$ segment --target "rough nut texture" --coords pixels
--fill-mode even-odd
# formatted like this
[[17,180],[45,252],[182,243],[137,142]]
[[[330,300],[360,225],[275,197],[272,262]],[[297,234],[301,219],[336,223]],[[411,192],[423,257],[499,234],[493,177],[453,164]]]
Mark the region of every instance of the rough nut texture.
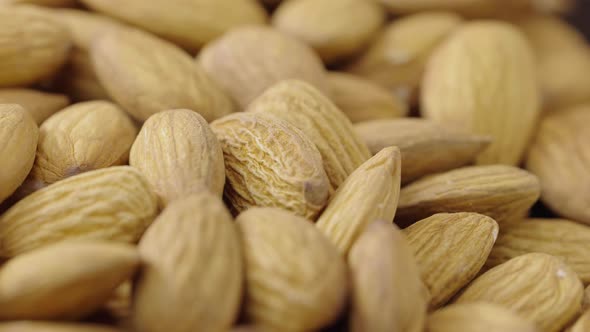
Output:
[[68,239],[83,239],[104,240],[135,243],[157,214],[157,200],[148,183],[138,171],[128,166],[118,166],[84,173],[61,181],[44,188],[28,196],[21,200],[0,216],[0,257],[11,257],[30,250]]
[[61,323],[37,321],[16,321],[14,322],[10,322],[0,323],[0,332],[12,332],[16,331],[21,332],[121,332],[120,330],[109,326],[104,326],[92,324],[80,323]]
[[354,132],[351,122],[333,103],[318,90],[309,84],[299,80],[286,80],[271,87],[251,103],[247,110],[253,112],[259,112],[274,115],[290,123],[302,131],[316,146],[321,154],[326,172],[334,189],[338,187],[357,167],[370,158],[370,151]]
[[524,318],[534,321],[542,331],[553,332],[559,331],[580,311],[584,290],[581,282],[573,270],[566,265],[563,261],[553,256],[541,253],[530,253],[512,259],[488,271],[476,279],[457,299],[456,303],[468,303],[480,301],[495,303],[517,312]]
[[42,124],[46,119],[56,112],[66,107],[69,103],[69,98],[66,96],[61,94],[47,93],[30,89],[0,89],[0,104],[18,104],[22,106],[31,114],[37,124],[38,125]]
[[220,197],[223,192],[225,177],[223,154],[221,147],[215,135],[204,118],[197,113],[189,110],[180,109],[161,112],[150,117],[144,124],[131,150],[130,159],[130,165],[139,169],[150,182],[164,205],[173,200],[208,189]]
[[376,220],[392,221],[395,215],[400,191],[400,171],[401,167],[399,150],[395,147],[388,147],[364,163],[348,177],[336,192],[325,210],[321,215],[316,224],[319,230],[335,244],[342,254],[346,254],[355,241],[369,224]]
[[135,285],[132,314],[135,325],[139,330],[147,332],[166,332],[227,331],[237,317],[242,294],[243,270],[238,233],[230,214],[225,207],[221,199],[209,193],[205,192],[172,202],[162,213],[148,230],[139,245],[140,254],[145,267]]
[[102,35],[94,41],[91,47],[91,55],[95,69],[101,82],[111,97],[137,119],[143,121],[153,114],[166,109],[185,108],[198,112],[206,119],[210,121],[232,112],[233,106],[231,102],[199,66],[195,65],[190,56],[176,46],[140,30],[116,29]]
[[475,213],[440,213],[417,222],[404,230],[421,272],[422,277],[431,294],[430,308],[435,309],[443,305],[455,294],[475,277],[486,261],[498,234],[498,225],[492,218]]
[[286,121],[268,114],[256,113],[236,113],[213,122],[211,126],[219,141],[223,150],[227,181],[225,189],[225,196],[235,213],[253,206],[274,207],[283,208],[310,219],[315,219],[327,202],[331,188],[329,180],[323,167],[322,158],[314,144],[298,129]]
[[334,321],[345,307],[347,291],[347,272],[345,262],[336,249],[309,221],[278,208],[251,208],[238,216],[237,220],[242,239],[242,244],[246,267],[246,281],[245,314],[247,319],[271,331],[300,332],[318,330]]
[[388,221],[377,221],[370,224],[354,244],[348,257],[348,263],[351,271],[352,285],[351,312],[351,332],[364,332],[369,331],[380,332],[395,331],[418,332],[423,331],[428,299],[428,292],[422,282],[418,268],[410,247],[403,233]]
[[199,55],[198,61],[210,76],[214,80],[243,108],[268,88],[278,82],[288,79],[298,79],[308,82],[325,93],[329,92],[326,74],[320,59],[308,46],[295,39],[268,27],[260,26],[250,26],[235,29],[207,45]]
[[540,110],[540,101],[535,73],[533,54],[524,36],[514,27],[508,23],[487,21],[468,23],[449,38],[430,58],[422,86],[421,103],[423,115],[427,118],[453,126],[466,129],[478,134],[490,135],[494,139],[491,145],[478,157],[477,162],[481,164],[500,163],[514,165],[519,164],[533,132]]

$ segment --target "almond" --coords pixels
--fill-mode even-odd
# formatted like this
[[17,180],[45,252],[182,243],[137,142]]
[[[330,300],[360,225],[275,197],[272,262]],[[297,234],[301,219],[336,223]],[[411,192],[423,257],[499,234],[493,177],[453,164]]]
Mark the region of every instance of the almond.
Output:
[[88,52],[95,39],[106,32],[111,29],[123,28],[124,25],[120,22],[110,18],[110,17],[86,11],[73,9],[53,9],[55,10],[47,11],[63,24],[71,36],[73,44],[80,50]]
[[0,332],[121,332],[120,330],[107,326],[95,325],[93,324],[63,323],[36,321],[16,321],[14,322],[8,322],[0,323]]
[[0,89],[0,104],[20,104],[24,109],[30,113],[38,126],[42,123],[50,116],[56,112],[66,107],[69,103],[69,98],[63,94],[48,93],[30,89]]

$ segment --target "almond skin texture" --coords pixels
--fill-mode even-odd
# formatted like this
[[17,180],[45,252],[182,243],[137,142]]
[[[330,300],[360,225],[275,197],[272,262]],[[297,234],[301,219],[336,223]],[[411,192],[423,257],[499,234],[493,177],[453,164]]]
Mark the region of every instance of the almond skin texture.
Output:
[[311,48],[296,39],[268,27],[260,26],[250,26],[235,29],[207,45],[199,54],[198,61],[209,75],[215,81],[238,103],[241,108],[245,108],[251,101],[272,85],[286,79],[299,79],[311,84],[327,94],[329,90],[325,71],[321,61]]
[[356,332],[373,331],[377,332],[396,331],[419,332],[423,330],[428,300],[428,292],[421,281],[419,270],[407,240],[402,232],[388,221],[377,221],[370,224],[354,244],[348,257],[348,262],[351,272],[352,283],[351,316],[351,331]]
[[197,113],[182,109],[160,112],[150,117],[144,124],[131,150],[130,165],[140,169],[152,185],[164,205],[173,200],[205,190],[209,190],[220,198],[223,194],[225,175],[222,149],[215,135],[204,118]]
[[370,223],[376,220],[392,221],[395,215],[399,196],[401,160],[399,150],[395,147],[388,147],[364,163],[350,175],[336,192],[325,210],[321,215],[316,224],[319,230],[331,240],[342,253],[346,254],[352,245]]
[[367,145],[374,155],[386,147],[396,146],[401,150],[403,163],[402,174],[402,183],[406,184],[421,177],[429,174],[447,171],[470,163],[476,159],[477,155],[487,147],[492,140],[488,137],[466,133],[428,120],[415,118],[373,120],[355,124],[355,131]]
[[[361,51],[376,34],[384,22],[385,18],[385,12],[376,2],[361,0],[325,0],[321,1],[311,0],[292,0],[283,3],[273,15],[273,24],[277,29],[295,37],[313,47],[323,60],[328,63],[347,58]],[[352,20],[356,23],[351,24]]]
[[0,216],[0,257],[11,257],[53,243],[69,239],[90,239],[133,243],[137,241],[154,218],[157,212],[157,200],[148,183],[138,171],[128,166],[118,166],[84,173],[53,184],[25,197]]
[[585,223],[590,224],[590,212],[587,198],[590,193],[590,176],[587,171],[590,166],[590,151],[585,143],[590,137],[590,133],[585,126],[590,120],[590,105],[580,105],[544,118],[540,125],[535,139],[529,151],[526,168],[538,176],[541,182],[542,190],[541,200],[561,216]]
[[11,104],[0,104],[0,163],[2,170],[0,173],[0,203],[8,197],[20,186],[27,176],[33,165],[37,143],[39,131],[32,116],[24,108],[19,105]]
[[311,85],[302,81],[294,80],[286,80],[271,87],[251,103],[247,110],[251,112],[270,114],[287,121],[302,131],[316,146],[321,154],[326,172],[333,187],[337,188],[357,167],[370,158],[370,153],[367,147],[357,136],[350,121],[331,101],[318,90]]
[[586,253],[590,251],[590,228],[568,220],[554,219],[531,219],[504,226],[485,266],[492,267],[501,264],[510,259],[527,253],[536,252],[546,253],[563,259],[578,275],[585,284],[590,283],[590,258]]
[[145,121],[150,115],[166,109],[185,108],[194,110],[210,121],[232,112],[233,106],[231,102],[199,66],[196,66],[190,56],[174,45],[142,31],[129,29],[115,29],[96,39],[91,45],[91,55],[97,75],[111,97],[138,120]]
[[0,323],[0,332],[121,332],[121,330],[108,326],[89,324],[59,323],[53,322],[31,321],[17,321],[13,322]]
[[37,125],[39,125],[44,122],[47,118],[56,112],[66,107],[69,103],[69,99],[67,96],[60,94],[47,93],[30,89],[0,89],[0,104],[18,104],[20,105],[31,114]]
[[107,300],[118,285],[132,276],[139,263],[139,256],[135,248],[129,245],[104,242],[65,241],[23,254],[7,262],[0,270],[0,319],[72,319],[84,317],[97,309]]
[[308,221],[283,210],[275,208],[251,208],[238,216],[237,221],[242,239],[242,245],[246,268],[246,282],[245,315],[248,320],[269,330],[292,332],[317,330],[333,322],[344,308],[346,302],[347,284],[347,275],[345,263],[334,246]]
[[493,137],[493,143],[477,159],[477,164],[490,164],[499,163],[513,165],[518,165],[533,133],[540,110],[539,96],[535,73],[533,54],[523,34],[509,23],[489,21],[476,21],[463,26],[433,54],[429,61],[423,82],[421,98],[422,114],[427,118],[452,126],[469,130],[476,134],[487,135]]
[[581,282],[573,271],[561,260],[553,256],[541,253],[530,253],[512,259],[488,271],[480,276],[465,289],[455,302],[460,303],[469,303],[481,301],[497,304],[517,312],[524,318],[534,321],[542,331],[552,332],[559,331],[580,311],[584,290]]
[[190,1],[176,0],[152,0],[148,1],[140,0],[127,0],[123,7],[118,0],[81,0],[85,4],[95,10],[153,33],[192,51],[196,51],[208,42],[220,36],[227,31],[245,24],[264,24],[267,18],[264,9],[254,0],[194,0]]
[[224,156],[226,178],[225,197],[236,214],[252,206],[273,207],[281,207],[298,215],[314,220],[327,203],[331,189],[330,183],[323,166],[322,157],[313,143],[298,129],[288,122],[268,114],[247,112],[229,115],[212,123],[211,127],[221,144]]
[[498,234],[498,225],[492,218],[475,213],[440,213],[419,221],[404,230],[421,272],[422,277],[431,294],[430,308],[434,309],[443,305],[455,294],[475,277],[486,261]]
[[469,166],[425,177],[410,184],[401,190],[397,213],[395,221],[399,224],[406,225],[440,212],[474,212],[489,216],[497,221],[500,225],[520,220],[537,200],[540,194],[539,180],[532,174],[516,167],[501,165],[486,165],[484,166]]
[[220,198],[205,192],[175,201],[167,207],[148,230],[139,245],[140,254],[145,266],[135,286],[133,304],[133,321],[139,330],[147,332],[160,332],[221,331],[228,330],[237,317],[242,294],[243,272],[238,233],[236,226]]

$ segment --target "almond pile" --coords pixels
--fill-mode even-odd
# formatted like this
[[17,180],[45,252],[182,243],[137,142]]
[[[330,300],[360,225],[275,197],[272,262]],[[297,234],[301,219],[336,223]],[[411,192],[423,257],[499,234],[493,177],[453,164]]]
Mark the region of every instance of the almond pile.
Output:
[[582,35],[559,16],[576,6],[573,0],[93,0],[0,0],[0,332],[590,332],[590,130],[590,48]]

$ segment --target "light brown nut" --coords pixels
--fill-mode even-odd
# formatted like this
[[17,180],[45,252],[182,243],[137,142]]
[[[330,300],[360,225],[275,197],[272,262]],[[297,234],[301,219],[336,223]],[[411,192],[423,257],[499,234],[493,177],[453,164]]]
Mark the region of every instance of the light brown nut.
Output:
[[25,11],[12,7],[0,7],[0,47],[2,51],[0,55],[0,87],[13,87],[33,84],[54,74],[66,61],[71,45],[67,30],[50,18],[32,11]]
[[310,219],[315,219],[328,201],[331,189],[329,180],[323,167],[322,157],[313,143],[298,129],[286,121],[267,114],[251,113],[236,113],[222,118],[210,124],[222,147],[226,172],[225,196],[233,212],[237,213],[254,206],[271,207],[279,207]]
[[215,81],[243,108],[268,88],[278,82],[288,79],[298,79],[308,82],[325,93],[329,92],[325,71],[322,63],[318,56],[308,46],[293,38],[268,27],[258,26],[249,26],[235,29],[209,44],[201,51],[197,60],[209,75]]
[[431,175],[418,180],[402,188],[395,221],[405,225],[441,212],[474,212],[489,216],[501,225],[520,220],[537,200],[540,194],[539,180],[529,172],[515,167],[502,165],[488,165],[484,166],[472,166],[460,168],[443,173]]
[[406,102],[383,87],[363,77],[343,72],[329,72],[327,76],[332,99],[335,103],[353,123],[370,120],[396,118],[406,116],[409,112],[409,108]]
[[519,313],[524,318],[534,321],[542,331],[552,332],[561,330],[580,310],[584,291],[581,282],[575,273],[561,260],[553,256],[541,253],[530,253],[512,259],[488,271],[475,279],[457,299],[456,303],[468,303],[482,301],[500,305]]
[[0,178],[0,203],[8,197],[20,186],[27,176],[33,165],[38,138],[38,128],[31,114],[19,105],[13,104],[0,104],[0,163],[1,167]]
[[434,173],[442,172],[466,165],[474,161],[478,154],[488,146],[491,141],[490,137],[471,134],[442,125],[429,120],[417,118],[405,118],[403,119],[385,119],[363,122],[355,124],[355,131],[367,145],[373,154],[388,146],[397,146],[402,154],[402,183],[406,184],[423,176]]
[[321,215],[316,224],[319,230],[333,242],[342,254],[346,254],[355,241],[369,224],[376,220],[383,220],[391,222],[395,215],[399,196],[401,160],[399,150],[395,147],[388,147],[364,163],[348,177],[336,192],[325,210]]
[[479,134],[492,136],[493,142],[477,159],[478,164],[489,164],[500,163],[512,165],[518,165],[533,133],[540,110],[539,96],[535,74],[533,54],[523,34],[510,24],[497,21],[476,21],[465,25],[449,38],[430,58],[423,82],[421,98],[422,114],[427,118]]
[[571,327],[564,331],[567,332],[586,332],[590,330],[590,310],[586,310],[575,322]]
[[151,183],[161,201],[165,205],[172,201],[207,189],[221,198],[223,193],[225,180],[225,172],[223,154],[221,147],[215,135],[204,118],[197,113],[189,110],[180,109],[160,112],[150,117],[144,124],[131,150],[130,159],[130,165],[139,169]]
[[348,58],[362,50],[378,32],[385,20],[385,13],[381,6],[375,2],[362,0],[325,0],[321,1],[311,0],[292,0],[282,3],[273,15],[273,25],[278,29],[304,42],[314,48],[323,60],[328,63]]
[[65,241],[23,254],[9,261],[0,268],[0,316],[3,320],[34,319],[75,319],[84,317],[98,309],[110,296],[117,286],[132,276],[139,264],[139,256],[135,248],[129,245],[102,242]]
[[203,192],[174,202],[168,206],[146,232],[139,245],[140,254],[145,267],[135,285],[133,304],[133,322],[140,331],[151,332],[166,332],[221,331],[228,330],[237,317],[242,294],[243,270],[238,231],[221,199],[207,192]]
[[529,150],[526,168],[540,178],[542,191],[541,200],[562,217],[590,224],[590,212],[587,198],[590,193],[590,175],[587,170],[590,165],[590,150],[586,143],[590,137],[590,132],[586,127],[590,120],[590,103],[574,107],[544,118],[539,126],[535,140]]
[[262,24],[266,22],[267,16],[262,6],[255,0],[194,0],[190,1],[180,0],[126,0],[123,7],[118,0],[81,0],[85,4],[95,10],[151,32],[192,51],[196,51],[208,42],[222,35],[227,31],[246,24]]
[[350,71],[382,85],[407,103],[414,101],[417,89],[421,80],[426,62],[435,48],[454,30],[462,23],[462,19],[457,15],[451,12],[428,12],[401,18],[388,25],[381,35],[373,42],[365,53],[350,66]]
[[91,46],[91,58],[100,81],[111,97],[137,119],[143,121],[153,114],[166,109],[185,108],[199,112],[208,122],[226,114],[231,113],[233,108],[231,102],[201,68],[195,64],[189,55],[172,44],[139,30],[125,29],[115,29],[97,38]]
[[123,332],[111,326],[82,323],[64,323],[37,321],[15,321],[11,322],[6,322],[0,323],[0,332]]
[[50,93],[29,89],[0,89],[0,104],[18,104],[31,114],[38,126],[51,115],[67,106],[69,103],[69,98],[65,95]]
[[247,319],[273,331],[298,332],[317,330],[333,322],[344,308],[347,294],[347,275],[345,262],[336,249],[309,221],[278,208],[251,208],[238,216],[236,220],[240,230],[246,267],[246,283],[245,314]]
[[45,121],[40,127],[39,140],[35,162],[28,180],[38,183],[40,187],[53,183],[83,172],[127,163],[130,148],[137,134],[137,129],[124,111],[114,104],[104,101],[92,101],[72,105],[58,112]]
[[536,252],[546,253],[563,259],[578,275],[581,280],[586,284],[590,283],[590,258],[587,254],[590,250],[590,227],[567,220],[555,219],[532,219],[503,226],[499,236],[486,263],[487,268],[501,264],[510,259],[527,253]]
[[426,326],[425,332],[448,332],[471,331],[502,332],[539,332],[534,323],[521,317],[514,312],[503,307],[495,304],[480,302],[475,303],[461,304],[456,304],[448,306],[431,314],[428,318]]
[[30,195],[21,200],[0,216],[0,257],[11,257],[53,243],[69,239],[84,239],[103,240],[132,243],[137,241],[157,214],[157,200],[145,178],[134,168],[127,166],[118,166],[88,172],[57,182]]
[[367,147],[354,132],[351,122],[328,98],[310,84],[297,80],[286,80],[274,85],[253,101],[246,111],[271,114],[290,123],[299,129],[316,145],[323,159],[324,167],[332,185],[335,189],[361,164],[371,157]]
[[498,235],[498,225],[492,218],[476,213],[439,213],[415,223],[404,230],[421,272],[422,277],[431,294],[430,307],[432,309],[442,306],[454,295],[474,278],[485,263]]
[[47,12],[54,16],[68,31],[71,36],[73,44],[80,50],[88,52],[94,40],[104,33],[109,31],[111,29],[123,28],[125,26],[120,22],[115,20],[110,17],[86,11],[74,9],[55,9]]
[[423,330],[428,300],[428,293],[420,277],[420,273],[411,249],[403,233],[388,221],[376,221],[370,224],[353,245],[348,256],[348,263],[351,271],[352,285],[351,314],[351,332],[357,332],[372,331],[377,332],[396,331],[419,332]]
[[89,53],[78,48],[72,50],[68,61],[54,83],[56,90],[60,91],[68,95],[75,101],[81,101],[104,100],[108,101],[112,100],[102,84],[99,80],[95,71]]

